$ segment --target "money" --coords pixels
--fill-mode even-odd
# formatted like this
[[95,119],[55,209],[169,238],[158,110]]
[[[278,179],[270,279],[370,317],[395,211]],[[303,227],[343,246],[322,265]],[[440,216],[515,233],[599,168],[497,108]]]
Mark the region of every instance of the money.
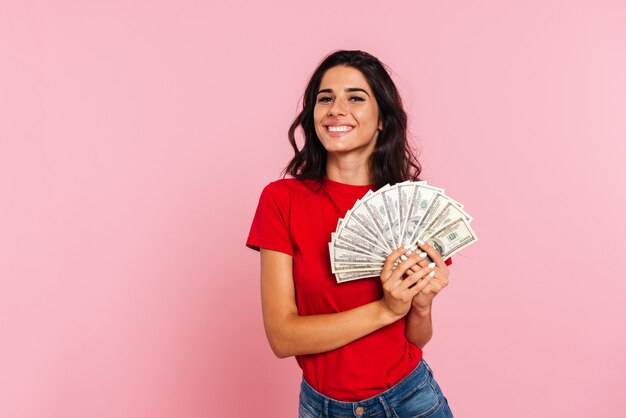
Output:
[[379,276],[387,255],[402,245],[413,244],[419,240],[424,240],[438,250],[444,260],[478,240],[477,236],[469,225],[473,219],[464,209],[462,204],[446,195],[444,189],[428,185],[425,181],[413,182],[407,181],[393,185],[387,185],[375,191],[368,192],[362,199],[358,200],[344,218],[338,220],[336,231],[331,236],[329,247],[331,270],[339,283],[354,280]]
[[439,213],[423,230],[421,235],[423,240],[426,240],[433,235],[433,233],[441,229],[445,226],[454,221],[463,218],[469,223],[473,218],[468,214],[452,202],[448,202]]
[[347,281],[365,278],[379,276],[381,270],[371,270],[369,271],[361,271],[345,272],[341,272],[335,273],[337,280],[339,283]]
[[380,191],[380,193],[376,193],[367,198],[363,203],[370,217],[380,232],[379,239],[389,248],[396,248],[392,232],[391,231],[391,226],[387,212],[388,208],[383,199],[382,194],[385,188],[389,187],[391,186],[385,186]]
[[477,238],[474,232],[465,218],[460,218],[434,233],[426,242],[434,247],[441,255],[444,260],[468,245],[477,240]]

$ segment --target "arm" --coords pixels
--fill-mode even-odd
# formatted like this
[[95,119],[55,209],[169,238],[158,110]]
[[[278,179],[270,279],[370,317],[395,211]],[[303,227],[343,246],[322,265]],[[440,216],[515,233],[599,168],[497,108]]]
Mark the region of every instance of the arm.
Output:
[[420,310],[413,305],[406,318],[405,327],[405,335],[408,341],[422,349],[431,340],[433,333],[431,310],[431,306],[428,309]]
[[434,262],[427,266],[428,262],[424,260],[418,264],[429,269],[434,276],[432,282],[413,298],[411,308],[405,322],[405,335],[408,341],[422,349],[429,342],[433,335],[432,318],[432,303],[434,298],[449,282],[448,278],[449,272],[446,264],[437,250],[428,244],[420,241],[419,246]]
[[[414,254],[393,268],[395,261],[408,250],[401,247],[387,257],[381,273],[381,279],[384,294],[382,299],[339,313],[302,316],[298,315],[292,274],[293,268],[292,256],[276,251],[261,249],[261,293],[263,316],[266,335],[273,351],[277,357],[282,358],[294,355],[319,353],[336,349],[398,320],[406,315],[410,308],[414,296],[430,283],[432,278],[425,277],[429,269],[420,269],[401,281],[402,275],[410,268],[418,263],[418,257]],[[425,279],[413,286],[420,278]]]
[[292,272],[292,256],[272,250],[261,249],[261,292],[264,327],[270,346],[277,357],[282,358],[294,355],[318,353],[333,350],[394,322],[401,317],[390,314],[378,300],[344,312],[330,314],[298,316]]

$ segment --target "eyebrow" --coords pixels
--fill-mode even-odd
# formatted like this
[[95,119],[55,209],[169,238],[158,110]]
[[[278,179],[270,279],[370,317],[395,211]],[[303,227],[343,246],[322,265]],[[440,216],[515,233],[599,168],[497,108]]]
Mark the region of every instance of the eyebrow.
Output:
[[[368,92],[365,90],[361,88],[355,87],[350,87],[343,89],[347,92],[354,92],[359,91],[364,93],[369,96]],[[318,96],[321,93],[333,93],[333,90],[331,89],[322,89],[317,92]]]

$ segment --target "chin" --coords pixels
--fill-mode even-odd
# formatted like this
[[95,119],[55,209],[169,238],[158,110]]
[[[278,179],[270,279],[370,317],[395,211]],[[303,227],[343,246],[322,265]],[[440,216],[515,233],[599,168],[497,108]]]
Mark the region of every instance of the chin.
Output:
[[337,153],[350,151],[354,149],[354,147],[348,144],[344,143],[338,143],[335,142],[331,143],[323,143],[324,148],[325,148],[328,153]]

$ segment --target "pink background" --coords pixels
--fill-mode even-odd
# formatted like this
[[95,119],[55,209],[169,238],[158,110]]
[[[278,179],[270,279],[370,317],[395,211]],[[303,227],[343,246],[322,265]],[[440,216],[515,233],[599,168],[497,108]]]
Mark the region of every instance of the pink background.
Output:
[[626,153],[626,8],[624,1],[403,1],[386,6],[374,1],[311,2],[113,1],[2,2],[0,16],[0,416],[10,418],[296,417],[300,371],[294,359],[275,359],[264,335],[260,308],[258,254],[243,247],[261,188],[276,178],[292,154],[285,137],[310,74],[325,54],[336,49],[364,49],[390,65],[410,116],[412,134],[422,150],[424,177],[466,205],[481,241],[454,258],[450,285],[435,301],[435,336],[425,353],[457,417],[623,417],[626,377],[626,276],[617,263],[624,258]]

